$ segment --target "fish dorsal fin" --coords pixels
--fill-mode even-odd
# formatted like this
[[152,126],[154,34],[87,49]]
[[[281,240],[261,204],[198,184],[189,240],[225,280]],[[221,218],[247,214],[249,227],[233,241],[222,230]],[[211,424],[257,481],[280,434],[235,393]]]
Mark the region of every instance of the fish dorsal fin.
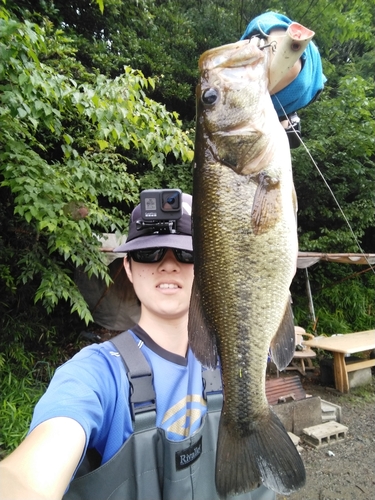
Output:
[[278,369],[282,371],[288,366],[294,355],[295,349],[295,330],[292,309],[290,300],[288,300],[286,307],[284,316],[276,333],[271,342],[271,356]]
[[280,184],[279,179],[271,177],[266,172],[261,172],[259,175],[258,185],[255,193],[251,215],[251,222],[253,231],[255,235],[263,234],[269,231],[276,223],[279,220],[281,208]]
[[189,344],[196,358],[200,361],[202,365],[208,368],[216,368],[217,364],[217,355],[216,336],[214,331],[207,321],[203,310],[201,297],[196,283],[196,279],[194,279],[191,296],[189,314],[188,324]]

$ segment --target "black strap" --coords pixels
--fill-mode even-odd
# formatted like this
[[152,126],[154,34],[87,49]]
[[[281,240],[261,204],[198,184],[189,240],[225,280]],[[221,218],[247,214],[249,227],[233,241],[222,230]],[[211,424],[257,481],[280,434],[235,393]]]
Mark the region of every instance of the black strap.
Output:
[[130,405],[133,421],[137,420],[135,415],[151,411],[156,411],[156,397],[152,381],[152,371],[140,348],[143,342],[137,343],[132,335],[128,330],[110,340],[115,346],[120,354],[124,363],[131,388]]
[[[111,341],[117,349],[121,356],[124,363],[131,388],[130,403],[132,418],[135,429],[139,430],[138,427],[145,428],[151,428],[152,424],[145,414],[141,419],[138,415],[148,412],[155,426],[156,414],[156,397],[152,381],[153,374],[149,364],[140,349],[143,344],[142,340],[137,343],[130,331],[126,331],[111,339]],[[222,404],[222,382],[220,369],[216,368],[215,370],[203,370],[202,375],[204,390],[204,396],[207,401],[209,411],[220,409]]]

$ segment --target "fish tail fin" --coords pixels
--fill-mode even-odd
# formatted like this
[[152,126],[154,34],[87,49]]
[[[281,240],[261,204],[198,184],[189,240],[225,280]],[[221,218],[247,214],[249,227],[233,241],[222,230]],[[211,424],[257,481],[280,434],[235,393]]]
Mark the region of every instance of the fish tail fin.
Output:
[[223,415],[220,420],[216,464],[216,487],[220,497],[225,498],[230,495],[248,492],[263,484],[270,489],[278,493],[287,495],[304,486],[306,479],[304,464],[296,448],[279,419],[270,409],[268,415],[257,421],[248,429],[242,432],[236,432],[235,426],[227,424]]
[[224,499],[231,495],[247,492],[257,488],[261,483],[260,473],[257,464],[255,455],[250,444],[248,444],[248,439],[244,439],[240,434],[235,433],[231,427],[225,424],[225,418],[222,413],[220,420],[216,458],[215,482],[217,491],[220,497]]

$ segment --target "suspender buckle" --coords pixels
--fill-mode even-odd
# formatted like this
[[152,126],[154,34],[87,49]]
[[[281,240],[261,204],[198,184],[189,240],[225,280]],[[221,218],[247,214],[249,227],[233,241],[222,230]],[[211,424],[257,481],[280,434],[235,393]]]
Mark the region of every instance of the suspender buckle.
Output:
[[211,370],[207,369],[202,371],[203,385],[203,394],[205,399],[207,400],[207,393],[215,393],[222,392],[222,380],[220,371],[217,367],[215,370]]
[[128,376],[130,384],[131,392],[131,396],[130,396],[132,420],[135,421],[135,415],[149,411],[156,410],[156,397],[152,382],[152,374],[150,373],[139,376],[132,376],[130,372],[128,372]]

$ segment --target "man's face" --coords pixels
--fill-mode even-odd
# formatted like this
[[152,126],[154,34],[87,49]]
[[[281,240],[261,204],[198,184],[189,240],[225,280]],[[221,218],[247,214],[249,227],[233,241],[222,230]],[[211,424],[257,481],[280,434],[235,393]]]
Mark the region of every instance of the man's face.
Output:
[[190,298],[194,274],[193,268],[193,264],[182,263],[178,262],[172,250],[169,248],[165,255],[161,261],[157,263],[141,263],[131,260],[131,266],[127,260],[125,260],[124,266],[130,280],[133,284],[135,292],[141,302],[142,310],[142,315],[147,314],[162,319],[178,319],[187,316],[189,308]]

